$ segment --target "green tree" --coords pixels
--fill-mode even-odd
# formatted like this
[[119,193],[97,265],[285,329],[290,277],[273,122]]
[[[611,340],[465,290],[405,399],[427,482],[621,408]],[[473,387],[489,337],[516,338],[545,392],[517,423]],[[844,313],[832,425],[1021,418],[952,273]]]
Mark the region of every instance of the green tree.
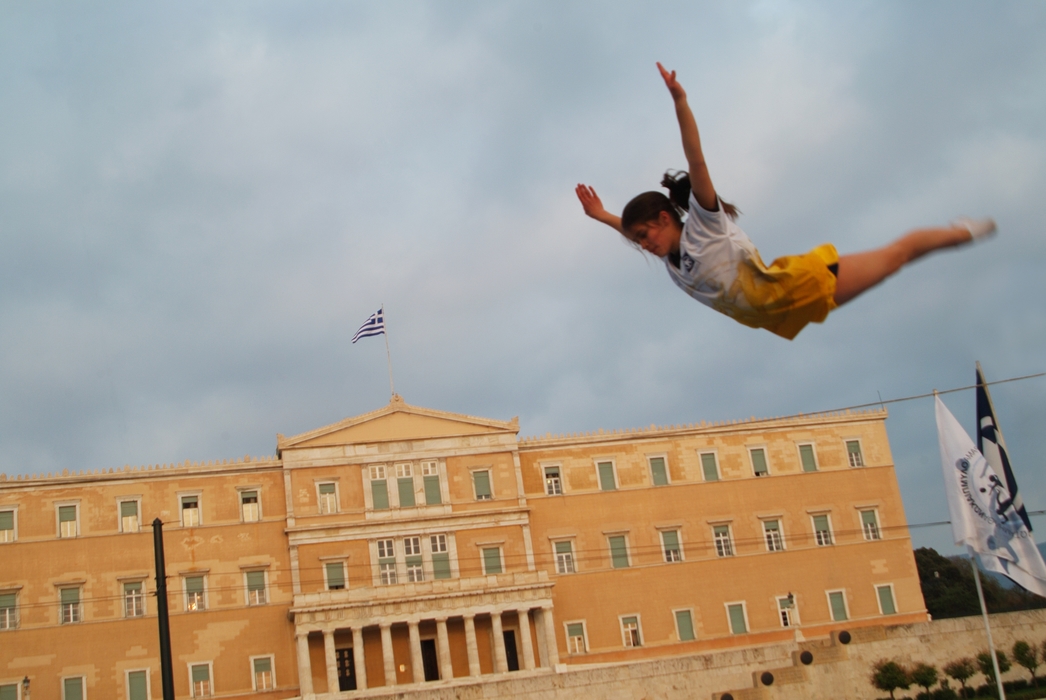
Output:
[[[983,651],[975,657],[981,673],[987,677],[989,685],[993,687],[993,695],[995,691],[996,679],[990,653],[987,651]],[[1011,665],[1007,656],[1002,650],[996,650],[996,656],[998,663],[1000,673],[1004,674],[1011,669]]]
[[906,669],[894,660],[880,659],[873,666],[870,682],[877,689],[889,692],[891,699],[895,698],[894,693],[897,689],[906,689],[910,687],[911,680]]
[[1037,686],[1036,670],[1042,661],[1037,648],[1032,646],[1023,640],[1017,640],[1012,647],[1012,655],[1015,662],[1029,671],[1031,675],[1031,681],[1034,686]]
[[[934,619],[976,615],[981,612],[977,598],[971,562],[968,558],[959,556],[945,557],[930,548],[919,548],[914,552],[923,595],[928,611]],[[986,606],[989,612],[1003,612],[1042,608],[1046,607],[1046,599],[1031,593],[1021,587],[999,582],[1005,580],[990,574],[982,573],[981,577]]]
[[961,683],[961,694],[964,698],[967,693],[966,682],[977,673],[977,669],[974,660],[968,657],[963,657],[944,666],[944,671],[947,675]]
[[929,696],[930,688],[938,683],[938,671],[935,666],[926,664],[918,661],[908,674],[912,683],[923,688]]

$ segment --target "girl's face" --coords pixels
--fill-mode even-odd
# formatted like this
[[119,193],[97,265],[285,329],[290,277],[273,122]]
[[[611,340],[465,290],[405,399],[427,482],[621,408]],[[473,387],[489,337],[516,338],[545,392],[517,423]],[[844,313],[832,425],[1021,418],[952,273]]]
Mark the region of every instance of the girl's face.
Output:
[[627,231],[627,237],[646,251],[658,257],[664,257],[672,253],[678,254],[681,234],[681,227],[667,212],[661,211],[657,219],[634,225]]

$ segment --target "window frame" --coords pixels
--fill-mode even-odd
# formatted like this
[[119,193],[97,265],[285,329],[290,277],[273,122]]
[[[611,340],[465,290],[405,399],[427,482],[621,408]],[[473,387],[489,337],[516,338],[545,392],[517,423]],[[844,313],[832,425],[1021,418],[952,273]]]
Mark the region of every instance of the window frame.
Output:
[[147,700],[151,700],[151,690],[150,677],[151,675],[149,667],[142,668],[126,669],[124,671],[125,681],[124,685],[125,689],[125,697],[131,699],[130,675],[133,673],[144,673],[146,693]]
[[[187,662],[190,694],[190,698],[209,697],[215,697],[215,689],[213,669],[213,660],[206,661]],[[204,694],[197,694],[196,686],[193,677],[193,669],[202,666],[207,666],[208,675],[208,691]]]
[[[260,522],[263,520],[262,501],[261,497],[262,489],[260,486],[245,486],[236,488],[239,507],[240,523],[247,523]],[[255,495],[255,507],[256,513],[254,519],[249,520],[245,517],[244,508],[244,495],[253,491]]]
[[426,569],[423,543],[424,537],[420,535],[407,535],[402,538],[402,547],[404,554],[405,583],[412,583],[422,582],[426,580],[425,573]]
[[[658,488],[672,485],[672,481],[670,473],[667,453],[654,453],[645,455],[647,460],[648,472],[650,479],[651,487]],[[654,460],[662,459],[662,467],[664,471],[664,475],[665,483],[659,485],[656,481],[653,464]]]
[[[398,548],[396,546],[396,538],[382,537],[374,541],[373,549],[375,566],[375,585],[385,586],[390,585],[398,585],[400,576]],[[386,549],[386,543],[391,543],[391,557],[387,552],[383,557],[382,550]],[[391,568],[385,568],[391,565]]]
[[[587,627],[586,620],[570,620],[562,622],[567,643],[566,647],[568,655],[581,655],[589,653],[590,647],[588,639]],[[573,625],[580,625],[582,634],[580,636],[583,649],[578,651],[573,648],[572,641],[579,636],[570,634],[570,627]]]
[[[314,484],[317,500],[317,515],[330,515],[340,513],[340,495],[339,480],[336,478],[315,479]],[[332,494],[325,494],[321,493],[321,487],[327,485],[333,485],[334,490]],[[328,506],[326,510],[323,504],[329,500],[323,496],[333,496],[333,510]]]
[[[881,520],[879,516],[878,507],[857,507],[859,521],[864,541],[872,542],[873,541],[883,541],[883,537]],[[863,518],[863,514],[867,512],[872,512],[875,521],[872,525],[874,528],[874,537],[869,537],[868,527]]]
[[[120,496],[116,497],[117,507],[117,525],[119,533],[132,534],[141,532],[143,525],[142,518],[141,495],[133,496]],[[124,516],[122,515],[123,503],[135,502],[137,524],[135,530],[128,530],[124,524]]]
[[[504,557],[504,549],[501,544],[489,543],[477,543],[480,551],[481,565],[484,576],[499,575],[506,573]],[[499,564],[500,570],[496,572],[491,572],[487,571],[487,565],[488,561],[486,552],[496,550],[498,553]]]
[[[736,556],[736,548],[734,545],[732,534],[732,522],[717,522],[715,523],[709,523],[712,529],[713,539],[713,545],[717,558],[726,558]],[[718,528],[726,528],[726,536],[725,540],[720,538],[716,530]],[[721,542],[725,542],[725,546],[721,546]]]
[[[619,569],[628,569],[633,567],[628,532],[610,532],[604,533],[608,548],[608,553],[610,561],[610,567],[612,570]],[[614,547],[612,541],[618,538],[622,540],[624,547],[624,566],[619,566],[615,565]]]
[[[77,583],[75,584],[57,584],[56,587],[58,592],[59,604],[59,626],[74,624],[79,624],[84,622],[83,583]],[[75,590],[77,593],[77,599],[75,603],[67,603],[62,600],[62,592],[66,590]],[[66,605],[72,605],[76,607],[68,608],[71,613],[70,617],[75,619],[67,619],[66,610]]]
[[[616,469],[616,460],[612,458],[598,458],[593,460],[596,476],[597,489],[601,492],[612,492],[620,490],[620,481]],[[601,473],[600,466],[608,463],[610,467],[610,474],[613,481],[612,488],[605,488]]]
[[[843,622],[850,621],[851,617],[845,588],[835,589],[825,590],[826,600],[828,607],[829,617],[832,622]],[[845,617],[840,620],[835,618],[835,612],[832,603],[832,594],[839,594],[841,597]]]
[[[420,475],[422,482],[422,487],[424,498],[424,506],[430,507],[444,505],[449,500],[446,494],[444,494],[444,471],[440,460],[421,460],[419,466]],[[429,495],[429,485],[434,477],[436,481],[438,501],[434,503],[430,502]]]
[[[899,614],[895,589],[894,585],[891,581],[890,583],[873,584],[875,595],[880,616],[891,616]],[[894,609],[892,613],[888,613],[883,610],[882,601],[880,594],[880,589],[887,589],[890,593],[890,600]]]
[[[131,619],[145,617],[147,613],[146,600],[148,596],[147,585],[147,577],[142,578],[126,579],[119,580],[121,591],[121,597],[123,604],[123,619]],[[128,586],[138,583],[140,586],[137,596],[129,595]],[[136,615],[128,613],[128,603],[134,601],[138,611]]]
[[[705,483],[714,483],[722,480],[722,475],[719,462],[717,450],[698,450],[698,460],[701,468],[702,480]],[[710,456],[712,459],[712,463],[715,473],[715,478],[711,479],[707,478],[708,474],[705,468],[704,456]]]
[[[686,608],[680,608],[672,609],[672,613],[676,634],[677,641],[681,642],[696,641],[697,637],[694,610],[693,608],[688,607]],[[679,624],[679,613],[686,613],[689,617],[691,630],[690,631],[693,636],[688,639],[684,639]]]
[[81,700],[87,700],[88,696],[86,679],[86,675],[72,675],[70,676],[61,676],[61,696],[62,700],[67,700],[66,695],[66,681],[76,679],[80,679],[80,688]]
[[[665,527],[657,528],[660,545],[661,545],[662,563],[680,563],[685,561],[685,557],[681,532],[681,528],[676,526]],[[670,558],[668,546],[665,540],[665,533],[674,533],[676,540],[676,547],[675,551],[679,557],[675,559]]]
[[[560,496],[564,495],[563,468],[561,464],[551,464],[547,465],[542,465],[542,474],[544,482],[544,492],[546,496]],[[554,482],[549,474],[549,470],[555,470]]]
[[[783,518],[779,516],[759,518],[765,547],[768,553],[782,552],[787,550],[786,540],[784,535]],[[777,524],[776,535],[777,542],[775,547],[771,547],[771,530],[767,530],[767,524],[772,522]]]
[[[766,444],[754,444],[745,446],[748,453],[753,476],[759,478],[771,475],[770,461]],[[757,451],[762,452],[765,471],[761,473],[756,471],[757,468],[753,453]]]
[[[54,501],[56,528],[56,539],[71,539],[81,536],[80,503],[79,499],[74,501]],[[61,520],[61,508],[73,507],[75,516],[74,521],[75,534],[63,535],[62,522],[71,522]]]
[[[492,467],[488,466],[469,469],[471,486],[473,491],[474,501],[479,502],[491,501],[495,500],[495,493]],[[490,493],[481,498],[476,479],[478,473],[486,473],[487,486]]]
[[[862,468],[867,466],[867,461],[864,456],[863,451],[863,440],[859,437],[843,438],[844,446],[844,453],[847,459],[847,466],[850,468]],[[851,458],[850,443],[857,443],[857,460],[858,464],[854,464],[854,460]]]
[[[781,605],[782,602],[789,600],[790,594],[775,596],[776,611],[779,623],[782,628],[788,628],[797,627],[801,625],[798,607],[798,598],[793,594],[791,594],[791,604],[788,608]],[[789,621],[788,625],[784,622],[786,615]]]
[[[824,511],[822,512],[814,512],[809,514],[814,537],[814,542],[816,546],[821,547],[834,546],[835,542],[834,529],[830,511]],[[827,526],[827,541],[821,541],[824,539],[819,533],[823,531],[817,529],[817,525],[816,518],[823,516],[826,520]]]
[[[641,613],[636,613],[624,614],[618,616],[622,643],[624,648],[639,648],[643,647],[643,634],[642,630]],[[624,621],[632,619],[636,620],[635,635],[635,643],[632,643],[631,635],[628,635],[628,630]]]
[[[349,586],[347,574],[347,559],[343,558],[337,558],[333,560],[327,560],[321,559],[323,566],[324,591],[330,591],[347,590]],[[341,571],[341,578],[342,584],[340,588],[332,588],[330,582],[330,567],[335,565],[339,567]]]
[[[555,565],[555,570],[557,575],[570,575],[578,573],[576,558],[574,552],[574,537],[565,538],[561,538],[551,539],[550,544]],[[558,551],[559,544],[565,544],[571,548],[569,552],[562,553]],[[561,556],[568,558],[561,560]]]
[[[813,441],[796,442],[797,454],[799,459],[800,473],[812,473],[820,471],[820,465],[814,440]],[[806,469],[806,466],[803,461],[802,450],[803,447],[810,447],[811,455],[813,462],[813,469]]]
[[[401,461],[393,463],[392,467],[396,486],[395,493],[395,504],[392,504],[390,498],[390,507],[399,508],[413,508],[418,507],[416,470],[412,461]],[[409,486],[408,492],[413,503],[404,504],[402,488],[405,486]]]
[[13,605],[9,608],[0,608],[0,610],[11,610],[11,614],[4,614],[1,618],[4,624],[0,629],[0,635],[5,631],[18,629],[20,626],[19,622],[20,620],[20,598],[21,586],[0,589],[0,595],[11,595],[13,598]]
[[[733,601],[724,602],[724,609],[726,613],[729,631],[731,635],[749,634],[752,630],[747,613],[747,605],[745,600]],[[730,612],[731,606],[740,606],[742,612],[742,616],[745,629],[740,632],[734,631],[733,620]]]
[[[266,605],[270,603],[268,574],[268,567],[252,566],[243,569],[243,588],[246,606],[250,607],[254,607]],[[257,602],[253,602],[251,596],[251,591],[249,585],[249,575],[253,573],[262,573],[262,595],[263,599]]]
[[[249,661],[252,684],[252,691],[257,692],[265,692],[277,689],[276,674],[275,654],[267,654],[253,655],[249,656]],[[258,688],[257,677],[256,660],[268,659],[270,668],[269,671],[270,677],[269,682],[271,687],[265,688]]]
[[[185,491],[177,493],[179,520],[180,525],[184,528],[199,527],[203,525],[202,510],[203,500],[201,491]],[[186,525],[185,520],[185,514],[186,510],[195,510],[184,508],[184,499],[196,497],[196,513],[197,523]]]
[[[195,613],[209,610],[207,573],[202,572],[181,573],[183,593],[183,611],[187,613]],[[190,607],[189,602],[189,598],[190,592],[188,586],[188,578],[200,578],[202,581],[202,590],[200,591],[199,606],[194,608]]]
[[2,539],[0,539],[0,545],[19,541],[18,540],[18,504],[6,505],[0,507],[0,513],[5,513],[10,512],[12,520],[12,528],[3,530],[0,530],[0,534],[10,532],[10,536],[4,534]]

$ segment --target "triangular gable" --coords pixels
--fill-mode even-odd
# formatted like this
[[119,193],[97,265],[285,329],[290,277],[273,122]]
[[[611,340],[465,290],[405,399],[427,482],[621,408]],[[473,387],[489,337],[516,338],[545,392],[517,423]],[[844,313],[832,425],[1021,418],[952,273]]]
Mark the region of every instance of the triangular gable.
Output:
[[416,407],[406,404],[399,395],[394,395],[389,405],[376,411],[347,419],[334,424],[292,437],[278,436],[278,450],[324,446],[426,439],[503,433],[518,433],[518,417],[509,422],[492,420]]

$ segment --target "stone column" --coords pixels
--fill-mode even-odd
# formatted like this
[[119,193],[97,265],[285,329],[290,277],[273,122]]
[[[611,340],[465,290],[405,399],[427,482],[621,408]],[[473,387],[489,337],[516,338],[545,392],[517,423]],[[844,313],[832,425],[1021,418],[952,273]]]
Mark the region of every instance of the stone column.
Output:
[[385,686],[393,686],[397,684],[396,668],[392,644],[391,633],[391,625],[388,623],[380,623],[380,628],[385,677]]
[[325,658],[327,684],[328,688],[327,692],[332,694],[339,692],[339,686],[334,634],[333,630],[328,629],[323,631]]
[[494,637],[495,658],[494,669],[494,673],[506,673],[508,670],[501,615],[500,611],[495,611],[491,613],[492,629],[492,633]]
[[557,637],[554,626],[553,614],[553,610],[551,606],[541,608],[547,651],[549,668],[554,670],[556,665],[559,663]]
[[308,637],[307,633],[303,633],[296,636],[299,683],[301,693],[304,698],[313,694],[311,668],[308,645]]
[[450,680],[454,677],[451,659],[448,633],[447,626],[447,618],[437,618],[437,641],[441,680]]
[[353,641],[353,653],[354,667],[357,683],[357,689],[362,690],[367,689],[367,677],[362,627],[355,627],[352,629]]
[[413,683],[421,683],[425,681],[424,670],[424,666],[421,651],[419,629],[419,621],[408,621],[408,625],[410,644],[410,654],[412,667]]
[[481,675],[481,671],[474,620],[475,615],[470,614],[464,615],[466,641],[469,669],[469,676],[473,677]]
[[524,666],[524,670],[533,670],[535,667],[535,660],[529,622],[529,610],[517,610],[522,647]]

